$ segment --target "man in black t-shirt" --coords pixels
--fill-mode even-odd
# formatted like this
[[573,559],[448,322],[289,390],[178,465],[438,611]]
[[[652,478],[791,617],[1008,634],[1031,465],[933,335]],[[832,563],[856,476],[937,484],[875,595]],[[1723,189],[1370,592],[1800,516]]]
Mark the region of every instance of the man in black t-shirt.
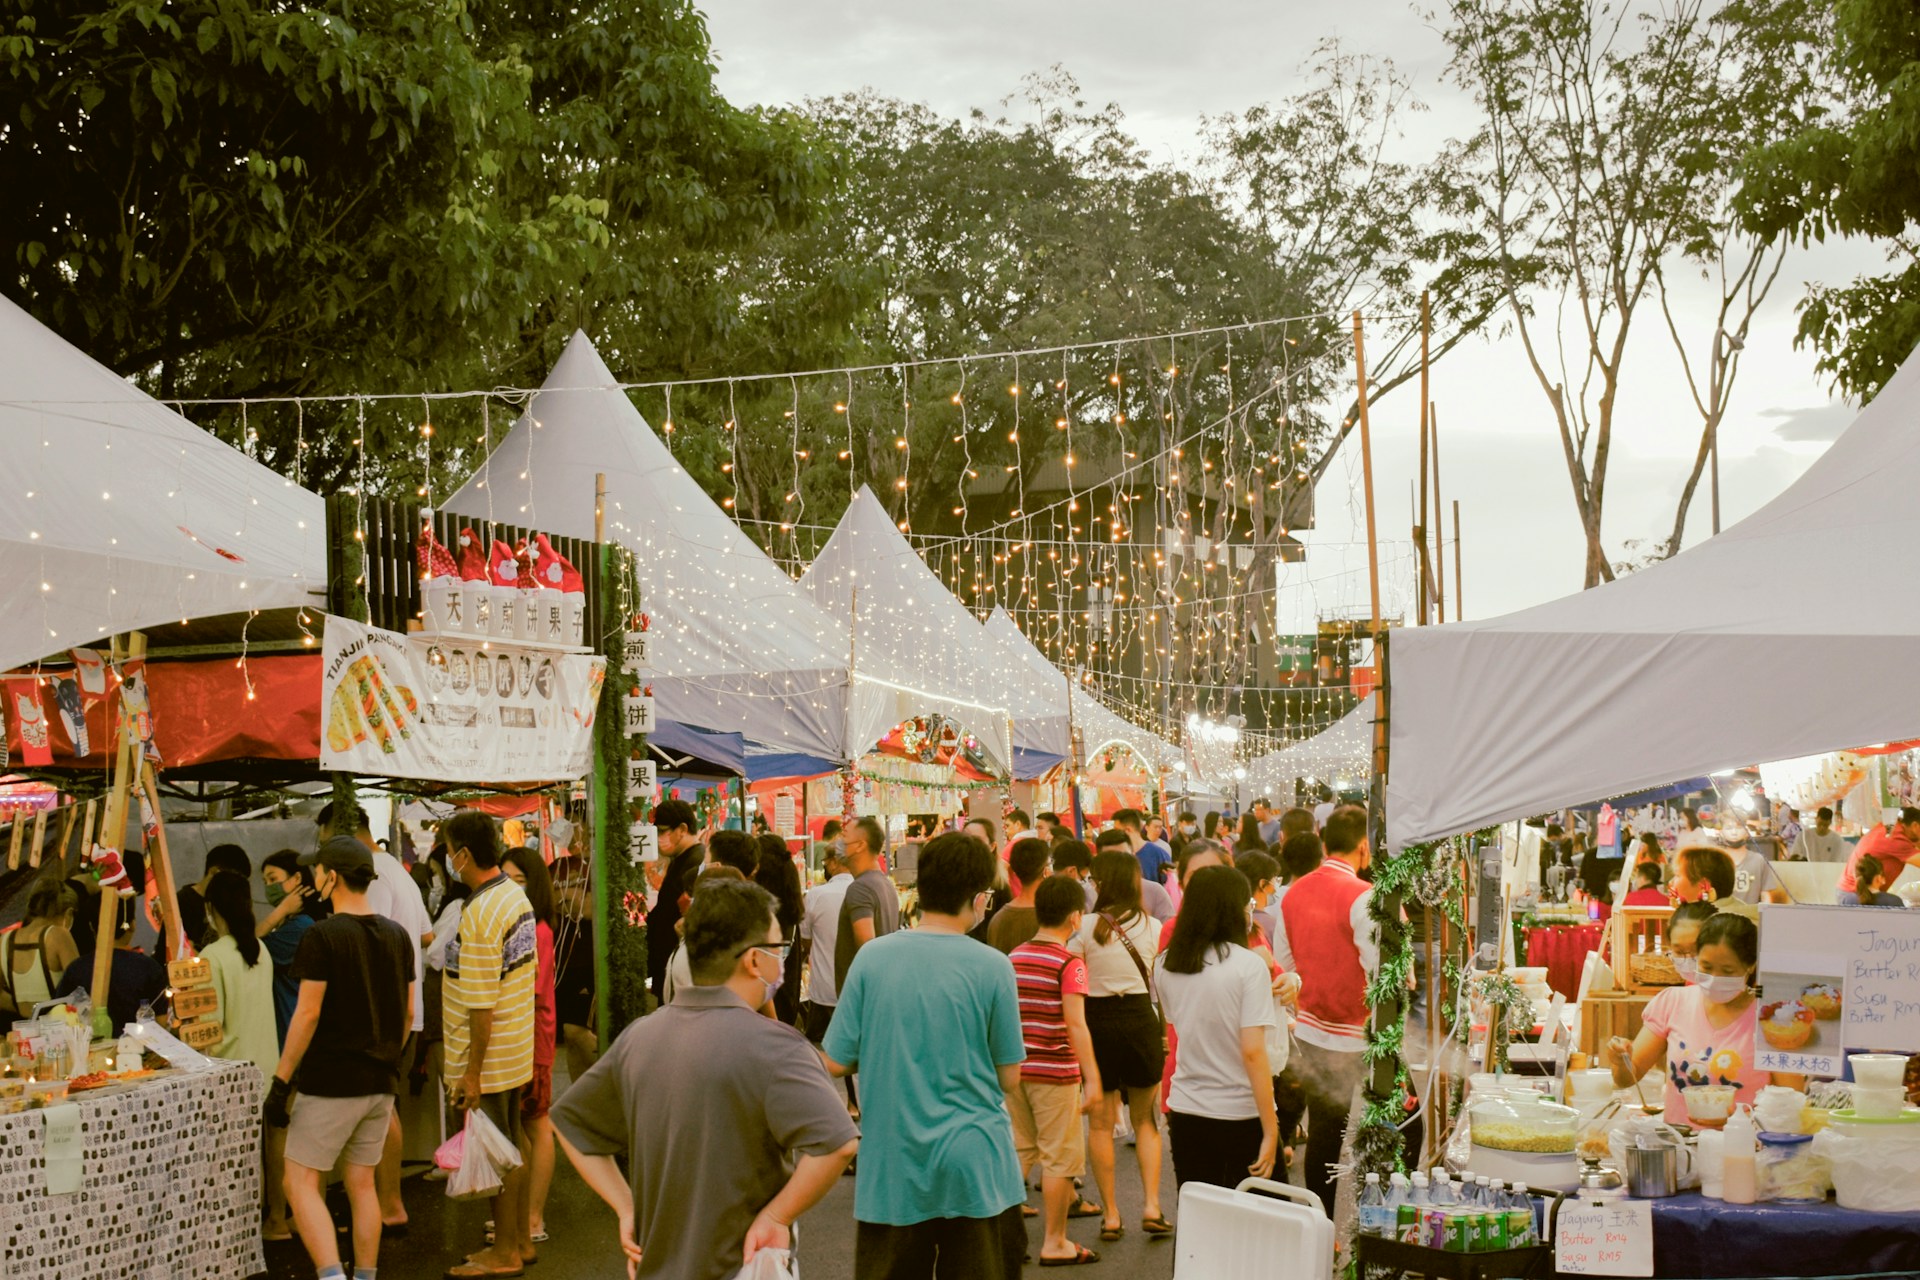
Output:
[[[698,821],[690,803],[672,798],[655,805],[652,816],[661,857],[670,859],[659,886],[657,900],[647,916],[647,939],[651,988],[656,998],[664,1003],[664,986],[668,968],[680,940],[675,928],[685,909],[682,901],[690,895],[692,884],[707,856],[694,831]],[[608,1029],[617,1035],[618,1027]]]
[[386,1142],[403,1048],[411,1026],[414,944],[403,927],[373,912],[365,894],[376,873],[369,849],[351,837],[334,836],[299,861],[311,867],[317,896],[332,903],[333,915],[313,925],[301,939],[291,967],[300,995],[265,1105],[267,1124],[287,1128],[286,1179],[289,1205],[318,1275],[341,1274],[336,1236],[324,1197],[324,1178],[345,1153],[343,1178],[351,1205],[355,1268],[370,1273],[377,1264],[382,1219],[373,1177]]

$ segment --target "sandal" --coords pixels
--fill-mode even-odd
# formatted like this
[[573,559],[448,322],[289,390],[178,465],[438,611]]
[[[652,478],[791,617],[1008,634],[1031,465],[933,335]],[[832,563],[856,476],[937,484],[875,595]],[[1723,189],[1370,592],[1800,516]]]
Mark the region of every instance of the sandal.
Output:
[[1064,1258],[1049,1258],[1043,1255],[1039,1258],[1039,1267],[1057,1267],[1087,1265],[1096,1263],[1101,1259],[1099,1254],[1083,1246],[1075,1245],[1075,1255]]
[[1151,1239],[1163,1239],[1172,1235],[1174,1230],[1172,1225],[1161,1216],[1142,1218],[1142,1228]]
[[448,1269],[443,1274],[447,1280],[483,1280],[487,1277],[516,1277],[524,1274],[524,1268],[519,1266],[509,1268],[495,1269],[485,1267],[469,1260]]
[[1035,1218],[1040,1216],[1040,1211],[1030,1204],[1024,1204],[1021,1206],[1023,1218]]
[[1103,1224],[1099,1234],[1103,1242],[1113,1242],[1121,1240],[1125,1234],[1125,1229],[1123,1225],[1107,1225]]
[[1083,1218],[1100,1216],[1104,1215],[1104,1208],[1100,1205],[1089,1201],[1081,1196],[1069,1210],[1068,1218]]

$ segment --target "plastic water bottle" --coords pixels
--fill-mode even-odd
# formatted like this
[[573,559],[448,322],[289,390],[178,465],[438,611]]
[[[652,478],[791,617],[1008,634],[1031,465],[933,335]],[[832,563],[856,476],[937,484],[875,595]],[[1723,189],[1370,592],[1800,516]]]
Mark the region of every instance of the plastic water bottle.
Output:
[[1358,1203],[1359,1228],[1362,1234],[1382,1238],[1391,1236],[1394,1223],[1394,1211],[1389,1209],[1382,1191],[1378,1173],[1371,1172],[1366,1175],[1365,1185]]
[[1432,1202],[1429,1177],[1425,1172],[1415,1172],[1411,1177],[1410,1201],[1416,1208],[1423,1209],[1431,1206]]

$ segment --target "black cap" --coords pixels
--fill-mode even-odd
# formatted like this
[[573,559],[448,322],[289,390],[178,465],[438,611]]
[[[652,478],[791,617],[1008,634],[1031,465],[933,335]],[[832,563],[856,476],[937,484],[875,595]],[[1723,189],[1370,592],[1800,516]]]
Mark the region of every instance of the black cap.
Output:
[[321,842],[316,851],[301,855],[299,863],[304,866],[322,865],[339,872],[363,869],[370,872],[374,870],[372,855],[362,843],[355,838],[335,835]]

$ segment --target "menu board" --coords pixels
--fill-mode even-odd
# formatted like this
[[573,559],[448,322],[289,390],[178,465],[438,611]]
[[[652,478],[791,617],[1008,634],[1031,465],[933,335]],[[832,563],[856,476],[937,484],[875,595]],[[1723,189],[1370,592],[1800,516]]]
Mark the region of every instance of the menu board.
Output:
[[1569,1199],[1560,1206],[1557,1219],[1556,1248],[1556,1271],[1560,1274],[1584,1274],[1629,1277],[1649,1277],[1653,1275],[1653,1238],[1651,1204],[1643,1200],[1619,1200],[1596,1204]]
[[1841,1075],[1846,1054],[1873,1051],[1920,1052],[1920,912],[1859,907],[1765,906],[1761,907],[1759,976],[1762,986],[1756,1065],[1761,1069],[1831,1077]]

